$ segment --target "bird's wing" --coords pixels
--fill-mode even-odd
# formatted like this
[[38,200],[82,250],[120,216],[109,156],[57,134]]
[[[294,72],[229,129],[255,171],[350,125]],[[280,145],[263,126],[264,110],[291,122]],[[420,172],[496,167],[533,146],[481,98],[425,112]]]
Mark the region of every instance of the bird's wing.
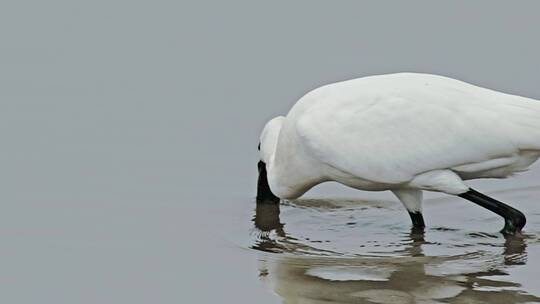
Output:
[[370,101],[360,100],[317,102],[296,118],[296,130],[302,144],[313,157],[337,169],[368,180],[389,183],[399,183],[408,181],[416,175],[430,170],[451,168],[466,164],[472,164],[512,155],[522,149],[540,149],[540,107],[529,108],[518,102],[505,102],[499,100],[491,104],[483,97],[465,95],[461,96],[452,96],[445,93],[437,96],[421,96],[417,99],[401,96],[393,96]]

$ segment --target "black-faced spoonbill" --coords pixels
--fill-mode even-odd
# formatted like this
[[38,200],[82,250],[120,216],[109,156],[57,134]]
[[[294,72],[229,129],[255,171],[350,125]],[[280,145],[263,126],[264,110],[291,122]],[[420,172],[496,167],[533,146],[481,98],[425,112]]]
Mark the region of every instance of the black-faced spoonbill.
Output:
[[505,178],[526,169],[540,157],[540,101],[490,90],[453,79],[429,74],[401,73],[366,77],[327,85],[309,92],[296,103],[287,115],[274,118],[266,124],[260,137],[260,155],[257,200],[277,202],[281,199],[296,199],[315,185],[328,181],[334,181],[356,189],[372,191],[391,190],[408,210],[414,227],[423,229],[422,202],[423,190],[436,191],[459,196],[494,212],[505,219],[504,234],[519,233],[527,221],[520,211],[470,188],[464,181],[479,178]]

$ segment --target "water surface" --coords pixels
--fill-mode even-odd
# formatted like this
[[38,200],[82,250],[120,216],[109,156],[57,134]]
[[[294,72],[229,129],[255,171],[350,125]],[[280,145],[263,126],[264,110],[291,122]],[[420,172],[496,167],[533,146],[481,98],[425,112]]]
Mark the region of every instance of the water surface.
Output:
[[284,303],[540,303],[540,284],[537,280],[540,264],[540,209],[536,200],[540,195],[540,187],[533,186],[491,193],[496,197],[509,202],[519,201],[519,207],[527,213],[529,220],[523,235],[504,238],[498,231],[504,222],[496,216],[472,204],[458,198],[448,197],[428,200],[424,203],[428,228],[423,232],[411,230],[408,215],[400,205],[393,202],[370,200],[332,199],[304,199],[283,202],[279,205],[257,204],[253,214],[250,241],[242,245],[259,252],[259,264],[256,270],[262,284],[271,292],[279,295]]
[[[300,97],[312,89],[333,82],[365,76],[406,71],[440,74],[504,92],[540,99],[538,80],[540,44],[538,37],[540,4],[516,5],[510,2],[485,1],[290,1],[258,3],[251,1],[37,1],[2,1],[0,12],[0,127],[2,172],[0,178],[0,303],[19,304],[51,303],[60,304],[234,303],[423,302],[538,302],[539,213],[537,188],[540,178],[540,166],[534,172],[501,182],[489,181],[477,189],[493,194],[525,212],[529,220],[523,238],[505,240],[498,233],[503,221],[478,207],[454,198],[436,199],[425,204],[428,227],[424,235],[411,234],[408,215],[392,195],[366,193],[322,185],[306,196],[320,199],[286,202],[279,207],[255,205],[257,146],[261,129],[270,118],[285,114]],[[320,197],[352,197],[356,199],[325,199]]]

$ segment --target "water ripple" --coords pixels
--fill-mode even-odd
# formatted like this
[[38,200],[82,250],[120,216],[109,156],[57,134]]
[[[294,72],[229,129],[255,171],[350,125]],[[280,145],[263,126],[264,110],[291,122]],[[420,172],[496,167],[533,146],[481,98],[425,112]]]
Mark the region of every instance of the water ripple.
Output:
[[[390,299],[395,303],[441,302],[458,303],[464,302],[493,303],[540,303],[540,289],[526,285],[526,281],[515,273],[530,262],[528,251],[532,245],[538,255],[539,239],[535,234],[527,233],[519,237],[504,237],[495,230],[494,218],[472,212],[465,217],[458,211],[452,211],[451,202],[442,202],[433,210],[427,209],[426,213],[434,223],[440,221],[443,225],[428,227],[425,232],[412,231],[405,212],[393,203],[349,200],[309,200],[286,201],[282,205],[258,204],[253,218],[254,228],[251,248],[268,253],[261,256],[260,277],[264,277],[265,282],[272,281],[271,288],[287,300],[311,299],[307,303],[325,300],[340,303],[385,303]],[[488,227],[496,231],[482,231],[476,227]],[[497,302],[487,302],[483,299],[495,299],[493,293],[497,294]],[[455,218],[455,222],[447,222],[447,218]],[[539,227],[529,227],[533,231]]]

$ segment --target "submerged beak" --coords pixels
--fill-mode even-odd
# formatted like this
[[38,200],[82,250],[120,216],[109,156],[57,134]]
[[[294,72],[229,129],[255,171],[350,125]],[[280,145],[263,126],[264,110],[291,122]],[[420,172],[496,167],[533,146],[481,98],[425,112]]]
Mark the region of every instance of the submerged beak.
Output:
[[268,183],[266,167],[265,163],[259,160],[258,167],[259,173],[257,191],[257,198],[256,198],[258,203],[263,202],[275,203],[279,203],[280,199],[272,193]]

